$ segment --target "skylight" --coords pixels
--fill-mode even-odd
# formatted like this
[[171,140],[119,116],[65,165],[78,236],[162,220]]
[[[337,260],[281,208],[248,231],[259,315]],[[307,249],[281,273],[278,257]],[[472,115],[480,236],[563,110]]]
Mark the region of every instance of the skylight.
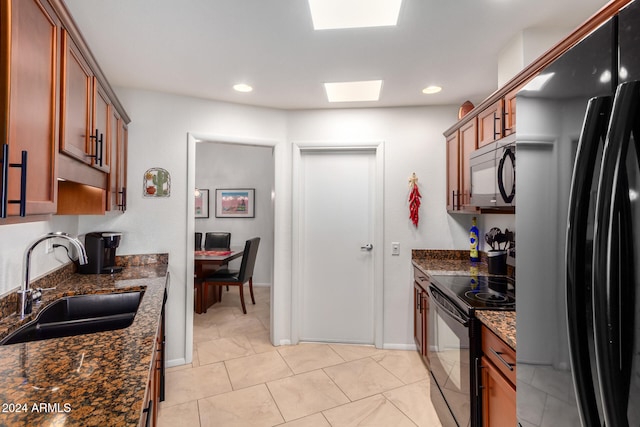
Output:
[[370,101],[377,101],[379,100],[382,83],[382,80],[374,80],[372,81],[338,82],[334,83],[326,83],[324,84],[327,96],[329,102],[347,102]]
[[315,30],[391,26],[397,25],[398,18],[402,0],[308,0]]

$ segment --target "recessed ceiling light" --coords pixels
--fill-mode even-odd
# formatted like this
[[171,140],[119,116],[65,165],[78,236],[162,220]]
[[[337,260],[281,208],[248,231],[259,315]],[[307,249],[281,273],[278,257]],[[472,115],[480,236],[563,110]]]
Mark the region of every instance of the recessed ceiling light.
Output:
[[435,86],[429,86],[423,89],[422,92],[425,94],[432,94],[439,93],[442,89],[442,87],[433,85]]
[[315,30],[349,28],[375,27],[382,26],[393,26],[397,25],[398,18],[402,0],[308,0]]
[[233,89],[239,92],[251,92],[253,89],[250,85],[242,83],[241,83],[233,86]]
[[375,101],[379,100],[382,83],[382,80],[374,80],[372,81],[362,81],[348,82],[326,83],[324,84],[327,96],[329,102],[346,102],[369,101]]

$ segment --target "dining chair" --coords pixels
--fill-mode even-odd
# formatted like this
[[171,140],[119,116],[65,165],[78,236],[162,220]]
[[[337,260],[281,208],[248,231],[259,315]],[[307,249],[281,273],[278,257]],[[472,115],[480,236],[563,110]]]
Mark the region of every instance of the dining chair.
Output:
[[195,232],[195,249],[193,250],[197,251],[202,250],[202,238],[203,234],[200,232]]
[[211,250],[222,249],[227,250],[230,248],[231,234],[230,232],[207,232],[205,235],[204,250]]
[[[212,275],[204,279],[202,283],[204,301],[207,301],[209,287],[214,286],[218,288],[218,301],[221,301],[222,295],[222,286],[238,286],[239,290],[242,309],[245,315],[247,312],[244,299],[244,293],[243,288],[245,283],[249,282],[249,288],[252,302],[255,306],[255,300],[253,290],[253,282],[252,278],[260,239],[259,236],[246,241],[239,271],[225,268],[218,270]],[[206,314],[206,305],[203,310]]]

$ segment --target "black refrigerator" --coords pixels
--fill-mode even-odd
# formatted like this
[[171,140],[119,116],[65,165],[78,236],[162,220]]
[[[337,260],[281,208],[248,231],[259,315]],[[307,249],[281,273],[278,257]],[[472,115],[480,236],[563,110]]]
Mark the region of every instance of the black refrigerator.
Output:
[[522,426],[640,426],[640,0],[636,0],[543,70],[517,97],[517,115],[518,175],[528,177],[518,181],[518,210],[516,216],[518,255],[516,262],[517,304],[517,392],[518,420]]

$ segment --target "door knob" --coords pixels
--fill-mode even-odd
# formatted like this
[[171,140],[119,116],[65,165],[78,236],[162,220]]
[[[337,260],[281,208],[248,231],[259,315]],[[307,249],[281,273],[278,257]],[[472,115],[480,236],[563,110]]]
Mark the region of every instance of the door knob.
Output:
[[366,246],[361,246],[361,250],[365,250],[370,251],[373,249],[373,245],[369,243],[369,244],[364,245]]

